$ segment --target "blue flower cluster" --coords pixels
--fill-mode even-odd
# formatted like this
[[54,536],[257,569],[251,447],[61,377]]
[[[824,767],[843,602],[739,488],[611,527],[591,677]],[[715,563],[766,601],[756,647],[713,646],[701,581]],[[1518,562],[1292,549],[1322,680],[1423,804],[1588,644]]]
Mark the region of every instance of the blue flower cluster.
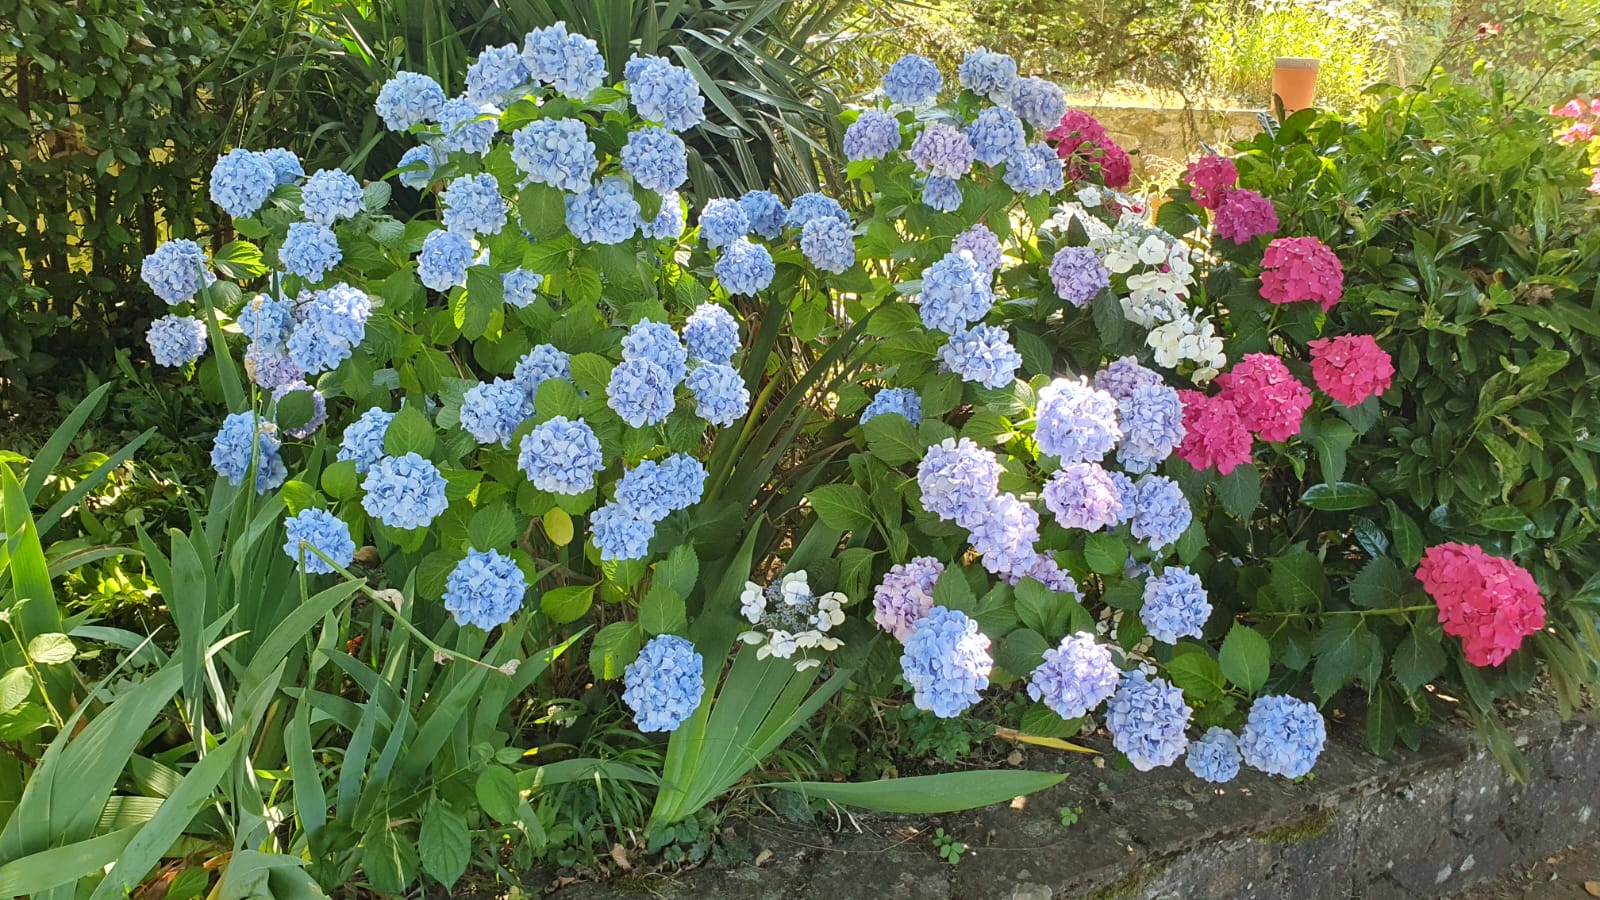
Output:
[[1021,120],[1011,111],[1003,107],[991,107],[982,111],[966,128],[965,134],[973,148],[976,159],[992,167],[1004,162],[1021,153],[1026,145],[1026,136]]
[[596,474],[606,466],[599,440],[590,426],[581,418],[574,421],[564,416],[556,416],[536,426],[521,440],[518,467],[539,490],[566,495],[578,495],[593,488]]
[[216,280],[199,245],[189,239],[176,239],[161,244],[154,252],[143,259],[141,266],[141,276],[155,294],[170,306],[187,302],[202,289]]
[[841,274],[854,266],[856,251],[851,225],[832,217],[819,217],[806,222],[801,231],[800,246],[803,254],[817,269],[834,274]]
[[931,175],[924,179],[921,197],[923,203],[930,208],[940,212],[953,212],[960,208],[963,201],[963,193],[956,179],[941,176]]
[[641,187],[664,194],[678,189],[688,178],[687,149],[682,139],[665,128],[653,126],[631,132],[621,154],[621,165]]
[[470,549],[465,557],[453,568],[446,580],[446,587],[442,598],[444,607],[460,626],[473,625],[485,631],[506,624],[520,608],[528,589],[527,579],[515,560],[492,549],[485,551]]
[[411,529],[426,527],[447,508],[446,481],[435,465],[415,452],[409,452],[400,457],[385,457],[370,466],[362,484],[363,493],[362,506],[368,514],[390,528]]
[[958,70],[961,85],[977,94],[986,96],[992,101],[998,103],[1007,102],[1018,83],[1017,63],[1010,56],[983,48],[979,48],[966,54]]
[[[1025,576],[1040,583],[1053,592],[1070,594],[1080,600],[1082,596],[1075,579],[1059,565],[1049,552],[1040,552]],[[1019,584],[1022,578],[1011,576],[1006,580],[1013,585]]]
[[934,102],[943,84],[943,79],[935,64],[927,58],[916,54],[906,54],[892,64],[883,79],[883,92],[894,103],[909,107],[918,107]]
[[485,174],[461,176],[451,181],[440,195],[443,206],[442,220],[446,228],[469,236],[500,233],[507,219],[508,205],[500,193],[498,181],[492,174]]
[[1219,727],[1211,727],[1201,737],[1189,745],[1185,759],[1186,768],[1197,777],[1212,783],[1226,783],[1236,777],[1240,769],[1241,757],[1238,740],[1231,732]]
[[356,547],[347,524],[327,510],[307,509],[284,519],[287,540],[282,549],[291,559],[300,562],[304,542],[304,571],[310,574],[330,574],[336,571],[333,565],[312,551],[313,547],[339,566],[348,567],[352,563]]
[[698,366],[688,374],[687,385],[694,395],[696,402],[696,415],[715,426],[727,427],[745,416],[749,409],[750,395],[743,379],[735,369],[728,365],[709,363]]
[[481,444],[497,443],[503,447],[508,446],[513,433],[525,420],[533,415],[534,407],[532,398],[519,382],[496,377],[492,382],[481,383],[465,391],[460,411],[460,422],[463,429],[469,433]]
[[678,193],[673,190],[661,195],[659,208],[654,218],[640,223],[640,231],[645,237],[658,240],[674,240],[681,236],[685,230],[686,220],[684,205]]
[[969,438],[962,437],[959,441],[949,437],[939,444],[929,447],[918,466],[917,478],[923,507],[943,519],[955,521],[959,524],[975,521],[982,515],[989,501],[997,495],[1001,466],[993,452],[980,447]]
[[606,76],[605,62],[594,40],[582,35],[568,33],[564,22],[558,22],[548,27],[531,31],[524,37],[523,62],[530,76],[553,87],[558,92],[573,99],[584,100],[603,84]]
[[846,130],[843,141],[843,147],[847,160],[854,161],[883,158],[900,147],[902,142],[899,122],[894,116],[879,110],[865,110]]
[[674,386],[685,378],[688,352],[675,331],[668,325],[645,318],[631,327],[621,342],[623,360],[643,360],[661,367],[668,379]]
[[1254,701],[1239,739],[1240,749],[1244,762],[1264,772],[1290,778],[1299,778],[1310,772],[1322,752],[1326,738],[1325,721],[1312,703],[1283,695],[1265,695]]
[[1186,731],[1193,710],[1183,700],[1182,691],[1161,678],[1151,678],[1137,670],[1125,674],[1107,706],[1106,727],[1112,734],[1114,746],[1140,771],[1171,765],[1184,753],[1188,743]]
[[938,356],[944,368],[961,376],[962,380],[977,383],[992,390],[1010,385],[1022,361],[1020,354],[1012,345],[1008,333],[998,326],[979,325],[971,329],[954,333],[946,344],[938,350]]
[[933,557],[919,556],[904,564],[894,564],[874,591],[873,599],[876,625],[902,642],[909,636],[915,623],[929,613],[934,605],[933,588],[945,568],[944,564]]
[[342,261],[343,254],[333,230],[327,226],[311,222],[295,222],[288,226],[284,241],[278,251],[279,261],[286,271],[299,276],[311,283],[320,282],[328,272]]
[[706,202],[701,212],[699,222],[700,236],[707,246],[714,249],[726,246],[749,233],[751,226],[750,220],[740,201],[724,198],[715,198]]
[[1019,578],[1027,576],[1037,560],[1035,544],[1039,538],[1039,517],[1036,511],[1010,493],[1003,493],[990,500],[974,520],[964,523],[969,528],[973,549],[981,555],[982,563],[987,570],[999,576]]
[[[303,381],[295,380],[281,383],[274,386],[271,392],[271,399],[275,405],[273,421],[289,437],[299,440],[306,439],[316,432],[327,420],[327,412],[326,399],[322,393]],[[311,392],[313,405],[311,416],[298,426],[288,427],[278,420],[281,414],[281,401],[290,393]]]
[[525,308],[533,304],[537,298],[537,292],[544,280],[544,276],[526,268],[518,268],[502,275],[502,285],[505,301],[516,308]]
[[212,170],[210,178],[210,194],[212,201],[231,217],[238,218],[252,216],[261,208],[277,185],[276,174],[271,166],[260,154],[242,149],[234,149],[219,158]]
[[1182,441],[1186,433],[1182,422],[1183,406],[1177,391],[1164,384],[1139,386],[1127,396],[1117,399],[1117,417],[1123,437],[1117,448],[1117,458],[1127,472],[1137,474],[1152,471],[1173,452]]
[[201,357],[207,346],[207,330],[205,324],[197,318],[173,315],[168,315],[154,320],[147,332],[147,341],[154,361],[159,365],[171,367],[185,366]]
[[966,135],[954,126],[941,123],[934,123],[926,126],[912,143],[908,156],[920,171],[931,175],[959,179],[970,171],[976,157],[974,148]]
[[1053,82],[1037,77],[1028,77],[1018,80],[1011,93],[1010,104],[1012,111],[1035,128],[1045,129],[1056,126],[1067,112],[1067,104],[1062,88]]
[[373,406],[345,429],[337,455],[338,461],[353,461],[357,474],[364,475],[385,455],[384,442],[387,429],[396,415]]
[[1058,378],[1039,390],[1036,412],[1035,438],[1042,453],[1059,458],[1062,464],[1078,462],[1098,462],[1113,448],[1122,435],[1118,422],[1116,401],[1107,393],[1092,388],[1085,379]]
[[633,510],[623,504],[613,501],[602,506],[590,515],[590,528],[593,541],[602,561],[642,559],[648,555],[649,542],[654,536],[655,528],[653,524],[636,516]]
[[1030,699],[1043,702],[1064,719],[1075,719],[1085,715],[1113,695],[1122,677],[1107,647],[1097,642],[1091,633],[1079,632],[1062,639],[1058,647],[1045,650],[1042,663],[1032,673],[1027,689]]
[[1139,387],[1164,384],[1160,374],[1141,365],[1134,356],[1124,356],[1114,361],[1094,376],[1093,383],[1095,388],[1105,391],[1119,401],[1132,396]]
[[363,195],[361,186],[355,178],[342,170],[321,169],[307,179],[302,188],[302,214],[307,221],[330,226],[339,221],[353,217],[363,210]]
[[1028,146],[1008,160],[1002,181],[1013,190],[1025,196],[1037,196],[1057,193],[1064,189],[1065,170],[1063,161],[1049,145],[1044,143],[1036,143]]
[[1053,258],[1048,272],[1058,296],[1075,307],[1081,308],[1091,300],[1101,291],[1110,287],[1110,272],[1093,249],[1086,247],[1062,247]]
[[398,179],[402,185],[418,191],[426,190],[432,182],[437,163],[432,148],[427,145],[418,145],[407,150],[402,156],[397,165],[399,171]]
[[785,227],[793,229],[803,229],[805,224],[816,218],[823,217],[830,217],[838,219],[847,225],[852,225],[851,219],[838,200],[818,192],[809,192],[794,198],[790,203],[784,223]]
[[419,124],[437,120],[447,99],[443,89],[432,78],[418,73],[402,71],[398,73],[381,87],[374,108],[390,131],[406,131]]
[[914,426],[919,425],[922,419],[922,406],[920,397],[915,390],[906,388],[890,388],[879,392],[860,414],[859,421],[863,424],[880,415],[889,414],[898,414],[905,418]]
[[925,327],[953,334],[984,318],[993,307],[994,297],[990,283],[991,277],[970,254],[954,250],[923,271],[919,310]]
[[606,393],[608,406],[629,425],[635,428],[661,424],[675,407],[674,390],[677,383],[664,368],[642,358],[626,359],[612,370]]
[[255,485],[258,494],[280,487],[287,478],[287,469],[280,456],[281,443],[271,423],[259,420],[252,411],[229,414],[225,419],[215,438],[210,458],[213,469],[235,486],[241,486],[254,458],[256,465]]
[[549,344],[539,344],[530,349],[519,361],[514,370],[514,380],[527,394],[530,400],[536,398],[539,385],[551,378],[570,379],[570,355]]
[[[1151,549],[1158,552],[1163,548],[1176,543],[1189,526],[1192,519],[1192,511],[1178,484],[1170,479],[1160,475],[1145,475],[1134,484],[1131,501],[1131,532],[1134,537],[1147,542]],[[1130,505],[1126,497],[1123,505]]]
[[598,167],[594,146],[583,121],[559,117],[536,120],[513,133],[511,157],[516,166],[535,183],[544,184],[569,192],[581,192],[588,188]]
[[267,346],[281,347],[290,335],[292,327],[292,304],[286,300],[270,297],[264,294],[257,294],[239,310],[236,319],[242,333],[255,342]]
[[936,605],[928,614],[917,621],[904,641],[901,663],[903,677],[913,691],[913,703],[920,709],[933,712],[938,717],[950,719],[980,701],[979,692],[988,687],[993,661],[988,651],[990,640],[979,629],[975,621],[963,613]]
[[952,243],[952,254],[968,254],[979,270],[987,276],[992,276],[1000,267],[1003,255],[999,237],[982,222],[973,226],[955,237]]
[[302,293],[302,303],[294,312],[298,320],[287,343],[287,350],[291,361],[305,373],[315,374],[336,368],[365,339],[365,327],[371,311],[371,302],[367,293],[340,283],[316,292],[307,299]]
[[260,152],[259,156],[264,160],[273,171],[276,185],[283,185],[293,183],[305,175],[300,159],[292,152],[284,148],[271,148]]
[[1058,524],[1067,529],[1079,529],[1092,532],[1119,524],[1126,519],[1121,492],[1114,473],[1109,472],[1096,463],[1079,462],[1064,465],[1044,485],[1042,493],[1046,506],[1056,517]]
[[438,230],[427,234],[417,259],[417,271],[419,278],[426,287],[435,291],[444,292],[465,282],[468,267],[473,263],[474,250],[470,236],[451,230]]
[[719,281],[729,294],[742,295],[753,295],[769,286],[776,272],[774,262],[768,250],[762,246],[751,242],[746,238],[740,237],[727,246],[714,265],[714,271]]
[[476,61],[468,67],[465,78],[467,98],[476,102],[500,106],[514,99],[527,88],[530,75],[519,48],[514,44],[508,44],[498,47],[487,47],[482,50]]
[[782,235],[788,212],[781,200],[776,194],[766,190],[753,190],[739,197],[739,203],[749,219],[751,231],[768,240],[774,240]]
[[450,152],[462,152],[482,155],[487,153],[498,130],[499,110],[492,106],[474,101],[463,96],[450,99],[442,107],[439,116],[441,130],[440,149]]
[[615,502],[629,510],[632,516],[652,525],[674,511],[685,509],[700,501],[708,473],[700,462],[687,454],[679,453],[658,462],[648,460],[629,470],[617,481]]
[[1201,638],[1203,628],[1212,611],[1205,589],[1199,577],[1187,568],[1179,566],[1168,568],[1147,580],[1144,586],[1140,618],[1151,636],[1164,643],[1173,644],[1183,637]]
[[688,353],[691,358],[717,364],[729,364],[739,348],[739,333],[737,323],[729,312],[721,306],[708,302],[700,305],[686,320],[682,330]]
[[274,389],[280,385],[302,381],[306,374],[288,357],[284,345],[270,346],[259,343],[251,343],[245,349],[244,362],[247,373],[254,383],[266,390]]
[[704,108],[705,100],[692,73],[657,56],[635,56],[625,66],[624,75],[631,101],[640,117],[648,121],[659,122],[674,132],[682,132],[705,121]]
[[645,644],[636,660],[624,669],[623,701],[633,711],[636,725],[642,733],[673,732],[696,711],[704,692],[704,659],[687,639],[674,635],[659,635]]
[[582,241],[605,244],[617,244],[631,238],[639,229],[641,209],[626,180],[614,176],[607,177],[580,193],[568,195],[565,202],[567,228],[576,237]]

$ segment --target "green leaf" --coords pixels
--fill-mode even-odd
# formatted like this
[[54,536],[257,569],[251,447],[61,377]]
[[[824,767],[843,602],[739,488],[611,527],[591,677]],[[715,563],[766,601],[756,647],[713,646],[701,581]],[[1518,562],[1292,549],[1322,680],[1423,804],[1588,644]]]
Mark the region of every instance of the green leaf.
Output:
[[1197,648],[1192,652],[1187,652],[1176,656],[1167,664],[1166,668],[1171,677],[1172,683],[1182,689],[1186,695],[1202,703],[1218,699],[1223,695],[1225,683],[1224,675],[1217,661],[1203,650]]
[[547,420],[556,416],[563,416],[573,420],[580,416],[580,397],[573,383],[561,378],[551,378],[542,381],[537,389],[534,406],[539,420]]
[[399,456],[413,452],[425,457],[431,456],[436,446],[436,434],[433,426],[415,406],[408,405],[399,411],[389,425],[385,433],[384,447],[386,455]]
[[655,582],[664,584],[685,599],[691,595],[698,581],[699,573],[699,561],[692,544],[685,543],[676,545],[665,559],[655,564],[653,568]]
[[1437,632],[1423,628],[1414,628],[1396,648],[1390,660],[1390,667],[1396,681],[1413,693],[1417,691],[1440,675],[1445,669],[1447,660]]
[[958,566],[952,565],[946,567],[936,580],[933,591],[934,604],[953,610],[964,612],[971,616],[976,610],[977,599],[969,583]]
[[1129,556],[1127,548],[1120,537],[1106,533],[1092,533],[1085,536],[1085,557],[1091,570],[1097,574],[1110,575],[1121,574]]
[[613,365],[602,356],[592,353],[581,353],[571,357],[570,366],[573,382],[579,391],[591,394],[603,394],[608,386]]
[[1029,628],[1019,628],[1012,631],[1000,640],[994,654],[995,663],[1011,674],[1021,677],[1027,677],[1042,661],[1043,655],[1052,645],[1043,635]]
[[468,526],[468,538],[472,547],[479,550],[485,550],[503,548],[516,539],[519,533],[515,516],[506,502],[497,501],[477,511]]
[[687,628],[687,611],[685,602],[679,594],[666,584],[658,582],[652,585],[639,607],[638,625],[648,634],[657,635],[682,632]]
[[1236,518],[1247,521],[1260,502],[1262,490],[1260,473],[1253,464],[1236,466],[1229,474],[1218,479],[1215,486],[1216,493],[1225,510]]
[[837,484],[813,489],[806,496],[822,522],[830,527],[845,531],[864,529],[872,524],[866,494],[858,487],[851,484]]
[[1366,712],[1366,738],[1369,749],[1375,754],[1382,756],[1390,752],[1393,748],[1396,736],[1401,703],[1392,685],[1380,685],[1373,693]]
[[545,185],[529,185],[521,189],[518,206],[523,228],[529,231],[536,241],[554,238],[565,233],[565,193],[559,189]]
[[1394,608],[1402,605],[1402,582],[1399,569],[1389,557],[1379,556],[1369,561],[1349,583],[1348,588],[1351,601],[1357,606],[1369,609]]
[[884,414],[873,417],[863,425],[869,448],[873,456],[890,466],[897,466],[922,458],[924,448],[915,429],[903,416],[896,414]]
[[1064,779],[1066,775],[1029,771],[984,770],[948,773],[852,783],[816,782],[771,782],[764,787],[797,792],[807,797],[857,807],[898,814],[933,814],[960,811],[1004,802],[1051,787]]
[[359,492],[360,477],[357,473],[355,460],[345,460],[332,463],[324,469],[321,478],[322,490],[330,497],[336,500],[344,500],[356,497]]
[[1341,419],[1322,419],[1309,422],[1313,427],[1305,428],[1301,433],[1316,450],[1325,481],[1329,484],[1337,484],[1343,477],[1346,466],[1346,452],[1357,436],[1355,429],[1347,422]]
[[506,768],[496,765],[488,765],[476,780],[474,791],[479,804],[485,813],[503,824],[515,823],[518,819],[517,806],[520,801],[520,793],[514,774]]
[[637,622],[614,622],[595,633],[589,657],[589,668],[596,678],[602,680],[614,680],[621,677],[625,667],[637,658],[642,644],[641,628]]
[[1301,504],[1320,510],[1340,511],[1358,509],[1373,505],[1378,501],[1377,493],[1367,487],[1347,482],[1314,485],[1305,492],[1300,499]]
[[35,663],[41,665],[54,665],[68,662],[73,659],[77,651],[75,646],[67,635],[59,633],[48,633],[39,635],[30,640],[27,647],[27,656]]
[[1269,581],[1273,596],[1279,608],[1287,610],[1308,608],[1320,604],[1326,583],[1321,560],[1302,547],[1296,547],[1284,555],[1272,560]]
[[1032,578],[1024,578],[1015,586],[1016,612],[1022,624],[1033,630],[1050,637],[1062,636],[1068,631],[1075,607],[1079,606],[1076,600],[1069,594],[1055,592]]
[[452,887],[464,873],[470,861],[470,837],[464,816],[442,803],[433,803],[422,819],[418,843],[422,870],[447,888]]
[[301,428],[310,422],[315,413],[315,393],[309,390],[296,390],[288,393],[276,403],[274,420],[280,429],[293,430]]
[[839,576],[837,588],[851,599],[859,599],[864,597],[871,591],[873,562],[881,552],[864,547],[850,547],[841,552],[839,556]]
[[1373,647],[1379,640],[1367,631],[1363,620],[1356,616],[1337,616],[1328,618],[1314,637],[1312,647],[1315,659],[1312,678],[1314,690],[1325,702],[1353,679],[1368,674],[1373,651],[1381,652],[1381,647]]
[[1222,672],[1231,683],[1247,694],[1255,694],[1264,686],[1270,672],[1271,650],[1269,641],[1256,630],[1241,623],[1236,623],[1230,630],[1220,649],[1219,661]]
[[594,594],[598,583],[585,585],[571,585],[554,588],[544,593],[540,598],[541,611],[553,622],[559,624],[565,624],[577,621],[587,614],[592,605]]
[[504,288],[502,276],[491,267],[484,265],[475,265],[468,268],[465,291],[466,301],[455,321],[463,336],[470,340],[476,340],[484,335],[495,313],[501,311],[504,305]]
[[386,817],[381,817],[362,841],[362,867],[375,890],[388,894],[401,894],[407,890],[415,879],[418,867],[417,851],[402,830],[390,826]]
[[1403,512],[1393,500],[1386,500],[1385,505],[1390,514],[1390,527],[1395,551],[1401,562],[1408,568],[1414,569],[1418,564],[1425,550],[1424,538],[1416,522]]
[[26,667],[19,666],[9,669],[0,679],[0,713],[6,713],[23,703],[32,693],[34,682],[31,674]]
[[1531,521],[1526,514],[1514,507],[1502,505],[1485,509],[1476,519],[1476,525],[1490,530],[1508,532],[1519,532],[1531,527]]

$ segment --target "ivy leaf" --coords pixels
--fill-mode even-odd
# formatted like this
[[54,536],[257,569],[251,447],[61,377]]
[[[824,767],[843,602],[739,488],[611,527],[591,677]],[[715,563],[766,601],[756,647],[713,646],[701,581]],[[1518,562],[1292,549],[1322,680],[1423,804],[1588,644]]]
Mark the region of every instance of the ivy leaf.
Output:
[[1256,630],[1241,623],[1236,623],[1229,632],[1220,649],[1219,661],[1221,670],[1230,682],[1248,694],[1255,694],[1264,686],[1270,672],[1271,650],[1269,641]]

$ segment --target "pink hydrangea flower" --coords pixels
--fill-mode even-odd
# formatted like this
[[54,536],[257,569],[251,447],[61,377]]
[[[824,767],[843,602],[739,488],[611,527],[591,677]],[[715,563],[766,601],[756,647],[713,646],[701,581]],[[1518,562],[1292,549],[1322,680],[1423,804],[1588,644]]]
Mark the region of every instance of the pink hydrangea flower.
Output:
[[1443,631],[1461,639],[1467,661],[1476,666],[1498,666],[1521,645],[1523,638],[1542,629],[1545,623],[1544,599],[1530,574],[1512,561],[1490,555],[1475,545],[1451,542],[1429,547],[1416,574],[1438,606]]
[[1342,335],[1336,337],[1317,339],[1309,342],[1312,374],[1318,388],[1335,400],[1347,406],[1356,406],[1372,395],[1381,394],[1390,387],[1395,370],[1392,357],[1379,346],[1371,335]]
[[1214,214],[1213,221],[1214,233],[1237,244],[1244,244],[1259,236],[1275,234],[1280,225],[1274,204],[1259,193],[1248,189],[1236,189],[1228,192],[1222,199]]
[[1230,371],[1217,377],[1216,382],[1223,389],[1219,395],[1233,405],[1245,427],[1266,441],[1281,442],[1299,432],[1305,410],[1310,406],[1312,399],[1311,391],[1292,375],[1281,359],[1266,353],[1246,354]]
[[1067,178],[1074,180],[1081,180],[1092,174],[1097,166],[1103,183],[1113,189],[1124,189],[1131,179],[1131,159],[1093,116],[1078,110],[1068,110],[1059,124],[1045,132],[1046,140],[1054,144],[1058,155],[1067,162]]
[[1589,122],[1579,121],[1573,123],[1570,127],[1560,133],[1557,137],[1558,143],[1567,144],[1590,141],[1594,136],[1594,125]]
[[1585,106],[1582,101],[1577,98],[1573,98],[1564,105],[1560,107],[1551,106],[1550,113],[1555,116],[1570,118],[1576,118],[1582,116],[1586,111]]
[[1344,275],[1342,265],[1331,249],[1314,237],[1276,238],[1268,246],[1263,258],[1261,278],[1261,295],[1272,302],[1280,304],[1311,300],[1319,302],[1325,311],[1335,306],[1342,295]]
[[1191,198],[1203,209],[1216,210],[1227,193],[1237,184],[1238,176],[1237,168],[1231,159],[1215,154],[1209,154],[1189,164],[1182,180],[1191,186]]
[[1175,453],[1198,471],[1214,466],[1219,473],[1226,475],[1239,465],[1249,464],[1251,457],[1252,437],[1244,425],[1235,406],[1222,396],[1211,396],[1195,390],[1180,390],[1178,394],[1183,404],[1183,422],[1185,436]]

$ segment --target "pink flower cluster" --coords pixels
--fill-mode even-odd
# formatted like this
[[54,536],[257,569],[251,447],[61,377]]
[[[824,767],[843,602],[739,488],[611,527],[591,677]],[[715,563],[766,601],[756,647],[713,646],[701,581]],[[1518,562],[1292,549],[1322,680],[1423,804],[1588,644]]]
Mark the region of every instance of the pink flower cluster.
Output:
[[1220,395],[1213,396],[1192,390],[1179,390],[1179,396],[1183,405],[1182,423],[1186,434],[1175,452],[1198,471],[1214,466],[1219,473],[1226,475],[1239,465],[1248,464],[1251,458],[1252,437],[1244,425],[1235,406],[1227,397]]
[[1379,347],[1371,335],[1342,335],[1336,337],[1316,339],[1308,342],[1313,377],[1318,387],[1331,398],[1347,406],[1356,406],[1371,396],[1383,393],[1391,385],[1395,367],[1391,356]]
[[[1592,141],[1596,136],[1597,121],[1583,121],[1586,116],[1600,119],[1600,96],[1588,101],[1574,97],[1561,107],[1552,106],[1549,111],[1553,116],[1573,120],[1572,123],[1558,132],[1556,138],[1559,143],[1566,144]],[[1600,194],[1600,167],[1593,170],[1593,180],[1588,190],[1592,193]]]
[[1094,172],[1097,165],[1103,184],[1107,187],[1120,190],[1128,185],[1131,179],[1131,159],[1093,116],[1078,110],[1068,110],[1058,125],[1045,132],[1045,138],[1055,145],[1059,157],[1066,161],[1068,179],[1081,180]]
[[1216,235],[1239,244],[1247,243],[1258,236],[1275,234],[1280,226],[1274,203],[1258,193],[1248,189],[1230,190],[1224,195],[1213,216],[1213,230]]
[[1209,154],[1189,164],[1182,181],[1191,186],[1191,198],[1203,209],[1216,210],[1228,191],[1237,185],[1238,171],[1232,159],[1216,154]]
[[1299,432],[1304,414],[1312,402],[1312,394],[1288,369],[1280,358],[1265,353],[1246,354],[1227,372],[1217,377],[1216,382],[1223,389],[1218,396],[1224,397],[1235,407],[1245,427],[1265,440],[1278,442],[1286,440]]
[[1277,238],[1270,242],[1263,258],[1261,278],[1261,295],[1273,303],[1282,304],[1309,300],[1319,302],[1325,311],[1336,305],[1342,295],[1344,275],[1342,264],[1332,250],[1315,237]]
[[1498,666],[1521,645],[1523,639],[1545,627],[1544,599],[1530,574],[1512,561],[1487,554],[1478,546],[1452,542],[1430,547],[1423,556],[1416,575],[1439,608],[1440,621],[1445,632],[1461,639],[1467,661],[1476,666]]

